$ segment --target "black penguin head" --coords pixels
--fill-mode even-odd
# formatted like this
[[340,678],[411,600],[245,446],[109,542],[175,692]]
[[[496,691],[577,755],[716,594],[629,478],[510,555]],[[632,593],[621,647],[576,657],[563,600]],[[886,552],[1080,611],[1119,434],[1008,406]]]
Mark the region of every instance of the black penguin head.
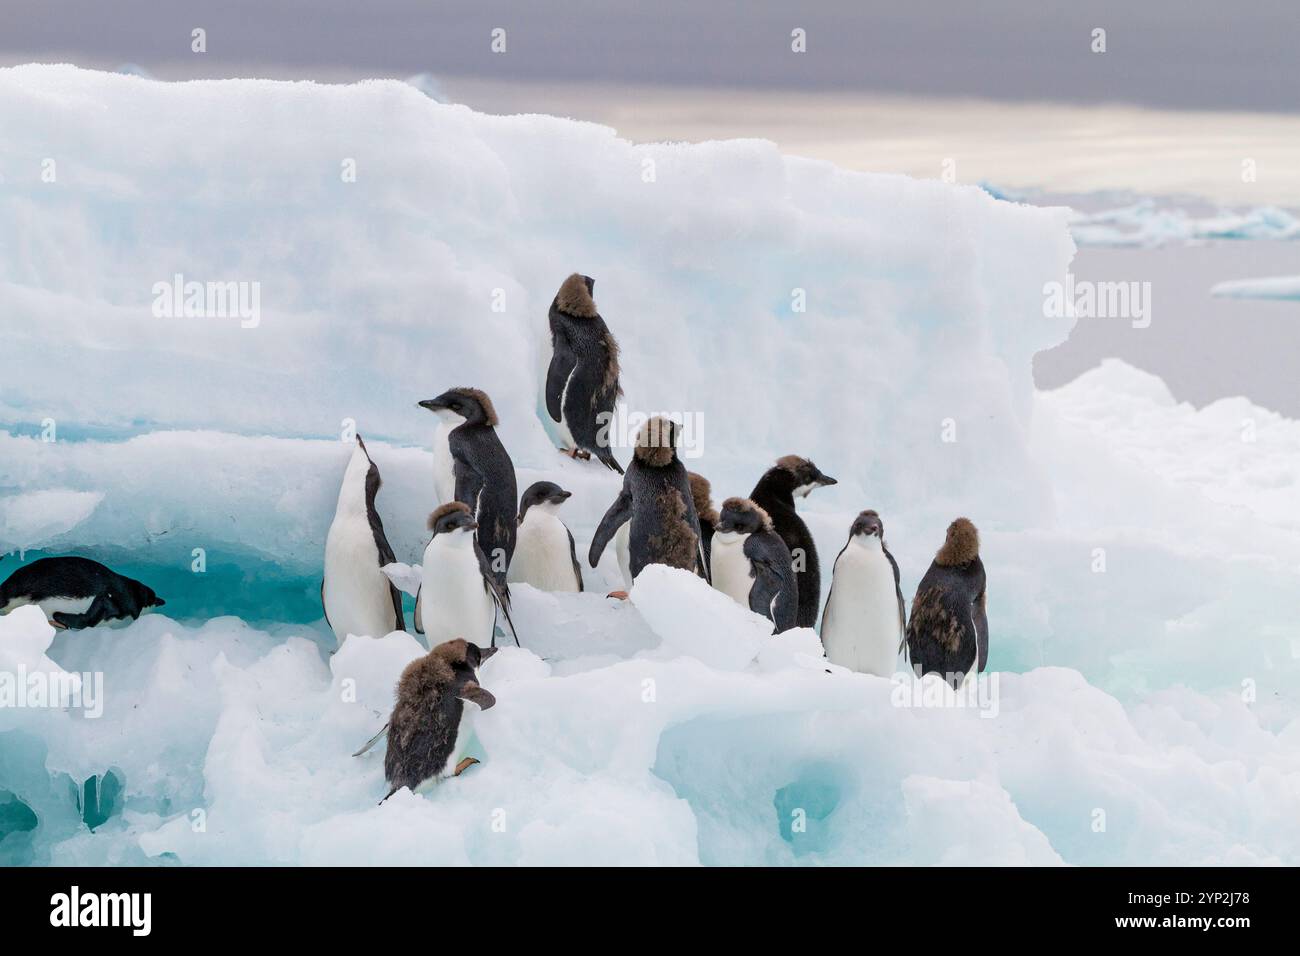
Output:
[[557,483],[546,481],[539,481],[528,487],[521,498],[519,510],[519,523],[523,522],[525,514],[529,508],[536,505],[551,506],[557,507],[562,504],[570,497],[572,493],[563,489]]
[[472,532],[476,530],[478,526],[468,506],[461,502],[452,502],[436,509],[430,516],[428,520],[428,527],[434,537],[443,534],[449,534],[463,531]]
[[648,420],[639,430],[633,457],[642,464],[654,467],[663,467],[672,463],[676,457],[675,448],[680,426],[667,417],[657,416]]
[[482,648],[475,644],[467,642],[466,647],[466,662],[470,668],[476,671],[485,662],[489,659],[497,652],[498,648],[494,647]]
[[486,393],[479,389],[466,387],[458,387],[447,390],[436,398],[418,402],[419,406],[432,411],[445,421],[456,423],[467,422],[495,427],[499,422],[493,405]]
[[811,460],[795,455],[787,455],[777,460],[776,464],[765,476],[777,484],[788,488],[793,496],[806,498],[815,488],[837,484],[837,480],[821,472]]
[[133,582],[134,587],[135,597],[141,609],[158,608],[165,606],[165,601],[157,595],[153,589],[139,582]]
[[745,498],[733,497],[725,500],[720,511],[715,533],[743,535],[772,530],[771,520],[767,512],[751,500]]
[[883,539],[883,523],[875,510],[864,510],[856,518],[851,528],[851,536],[855,537],[860,535],[877,537]]

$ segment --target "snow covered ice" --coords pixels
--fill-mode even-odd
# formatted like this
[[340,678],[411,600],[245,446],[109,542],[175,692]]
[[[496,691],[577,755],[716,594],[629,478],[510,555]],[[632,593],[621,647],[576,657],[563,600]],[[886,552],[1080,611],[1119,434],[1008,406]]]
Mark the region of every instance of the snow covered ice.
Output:
[[[0,617],[0,671],[103,675],[103,715],[73,708],[0,708],[0,861],[7,863],[1103,864],[1300,863],[1300,728],[1293,689],[1300,673],[1300,424],[1234,398],[1197,410],[1175,402],[1160,380],[1112,360],[1055,392],[1034,391],[1031,358],[1068,336],[1071,319],[1043,317],[1042,285],[1063,279],[1073,253],[1067,212],[999,201],[980,188],[844,172],[756,141],[632,146],[603,127],[544,116],[486,117],[392,81],[343,86],[245,81],[170,83],[56,67],[0,69],[0,309],[8,345],[0,396],[0,550],[0,576],[37,553],[83,553],[156,587],[168,606],[129,625],[57,634],[33,611]],[[950,519],[964,513],[980,526],[989,575],[990,671],[980,699],[920,704],[932,690],[828,667],[806,628],[771,637],[759,619],[685,572],[650,567],[622,603],[603,596],[622,584],[612,547],[579,595],[512,587],[523,648],[504,647],[479,674],[499,703],[476,720],[478,766],[424,797],[401,791],[384,804],[382,749],[350,757],[386,720],[398,673],[423,650],[413,633],[349,637],[337,652],[318,605],[321,554],[355,426],[385,478],[376,503],[399,562],[418,563],[432,498],[432,417],[415,403],[459,384],[490,393],[522,487],[547,478],[574,492],[563,513],[583,555],[619,477],[557,454],[541,400],[547,308],[559,280],[576,269],[596,277],[596,301],[623,349],[623,383],[631,410],[699,414],[701,456],[685,462],[712,480],[715,500],[746,492],[779,454],[806,454],[841,481],[800,504],[822,554],[823,582],[858,510],[880,510],[909,600]],[[153,287],[179,274],[198,282],[258,282],[261,319],[155,317]]]

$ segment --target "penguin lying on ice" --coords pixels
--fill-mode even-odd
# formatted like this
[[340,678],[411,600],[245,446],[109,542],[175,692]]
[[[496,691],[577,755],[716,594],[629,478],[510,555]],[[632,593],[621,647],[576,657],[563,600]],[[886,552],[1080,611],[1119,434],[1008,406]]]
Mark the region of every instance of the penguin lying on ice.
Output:
[[20,606],[35,604],[41,608],[55,628],[79,629],[93,627],[105,621],[136,619],[143,613],[166,605],[152,589],[140,582],[117,573],[100,563],[81,556],[41,558],[17,569],[0,587],[0,613],[6,613]]

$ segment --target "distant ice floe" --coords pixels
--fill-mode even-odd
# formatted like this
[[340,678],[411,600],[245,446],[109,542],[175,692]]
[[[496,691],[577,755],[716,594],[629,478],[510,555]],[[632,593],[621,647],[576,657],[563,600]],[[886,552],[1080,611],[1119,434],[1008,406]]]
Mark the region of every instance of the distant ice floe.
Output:
[[1206,216],[1196,216],[1182,209],[1165,206],[1146,198],[1131,205],[1095,212],[1073,211],[1070,220],[1070,233],[1079,246],[1121,246],[1146,247],[1207,240],[1291,240],[1300,237],[1300,221],[1292,212],[1272,206],[1255,208],[1245,212],[1222,211]]
[[1211,288],[1211,295],[1222,297],[1255,299],[1294,300],[1300,299],[1300,276],[1287,276],[1253,279],[1231,280],[1218,283]]

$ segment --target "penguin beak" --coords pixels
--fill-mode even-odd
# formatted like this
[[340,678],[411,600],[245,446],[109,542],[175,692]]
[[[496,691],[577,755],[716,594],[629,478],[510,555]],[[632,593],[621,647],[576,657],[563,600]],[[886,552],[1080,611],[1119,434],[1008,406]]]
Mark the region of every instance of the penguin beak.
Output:
[[437,399],[422,400],[418,403],[418,407],[424,408],[430,411],[436,411],[447,407]]
[[556,504],[561,504],[566,500],[571,497],[572,492],[566,491],[562,491],[551,497],[550,502]]
[[165,606],[166,604],[165,600],[160,597],[156,597],[152,606],[156,608]]
[[838,484],[837,480],[832,477],[822,474],[817,478],[817,483],[822,486],[829,486]]
[[494,646],[492,647],[480,649],[480,665],[496,654],[499,649]]

